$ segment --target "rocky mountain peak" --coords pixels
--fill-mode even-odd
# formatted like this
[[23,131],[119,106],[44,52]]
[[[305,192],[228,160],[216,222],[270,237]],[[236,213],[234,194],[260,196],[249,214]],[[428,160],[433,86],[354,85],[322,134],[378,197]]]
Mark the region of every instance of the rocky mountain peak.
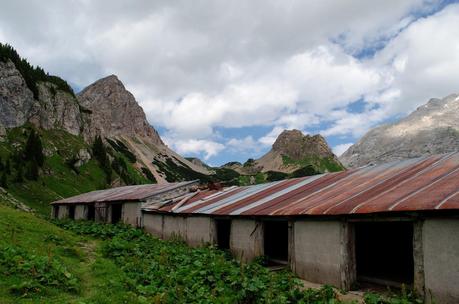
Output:
[[133,96],[125,87],[116,75],[110,75],[95,82],[87,87],[77,95],[80,104],[90,112],[89,119],[89,126],[85,132],[85,137],[92,138],[98,135],[105,137],[126,136],[147,138],[155,144],[164,145],[158,133],[147,121],[145,113]]
[[374,164],[423,156],[428,155],[445,153],[459,150],[459,94],[452,94],[442,99],[436,98],[430,99],[427,103],[419,107],[406,117],[395,123],[380,126],[373,129],[368,132],[354,145],[349,148],[340,158],[345,165],[351,167],[357,167],[372,163]]
[[323,137],[319,134],[315,135],[305,135],[299,130],[293,129],[295,130],[284,130],[278,137],[271,148],[275,151],[287,156],[295,160],[299,160],[305,157],[309,156],[330,157],[334,157],[334,155]]

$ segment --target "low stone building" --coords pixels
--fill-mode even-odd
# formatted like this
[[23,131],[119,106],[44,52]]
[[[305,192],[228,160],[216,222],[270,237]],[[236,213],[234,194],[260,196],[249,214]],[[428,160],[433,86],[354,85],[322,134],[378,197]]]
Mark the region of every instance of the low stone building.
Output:
[[144,230],[163,238],[179,237],[194,246],[212,243],[229,250],[241,260],[248,261],[262,254],[273,263],[288,265],[299,277],[312,282],[330,284],[348,290],[355,286],[372,284],[399,287],[403,284],[414,288],[428,300],[433,297],[437,303],[459,303],[459,200],[459,153],[451,153],[326,174],[280,181],[247,187],[233,187],[218,191],[207,191],[187,193],[173,201],[151,204],[145,204],[142,208]]
[[153,204],[170,200],[179,197],[197,188],[198,181],[164,184],[152,184],[120,187],[103,190],[93,191],[65,199],[59,200],[52,203],[52,217],[61,219],[64,218],[69,218],[77,220],[81,219],[94,220],[100,222],[112,223],[123,222],[136,227],[141,227],[142,223],[141,206],[146,203]]

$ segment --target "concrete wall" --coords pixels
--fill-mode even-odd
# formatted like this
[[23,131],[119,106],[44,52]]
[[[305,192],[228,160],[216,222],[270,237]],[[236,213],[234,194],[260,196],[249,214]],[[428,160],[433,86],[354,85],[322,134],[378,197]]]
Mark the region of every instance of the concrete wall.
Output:
[[143,213],[143,224],[144,230],[158,237],[166,239],[177,237],[185,241],[192,246],[201,246],[201,245],[214,243],[215,235],[215,226],[214,221],[210,217],[192,216],[188,217],[178,216],[172,216],[148,213]]
[[433,297],[435,303],[459,303],[459,219],[431,219],[425,221],[423,227],[423,236],[422,240],[423,244],[424,260],[424,274],[426,298],[430,300],[430,293]]
[[263,226],[261,222],[253,220],[245,219],[233,219],[231,225],[230,248],[235,257],[236,257],[242,261],[245,262],[252,260],[257,257],[263,254]]
[[124,203],[122,209],[122,219],[125,224],[128,224],[134,227],[140,227],[142,223],[141,222],[141,207],[142,203],[138,202],[130,202],[128,203]]
[[186,240],[189,245],[194,246],[199,246],[205,244],[211,244],[215,243],[215,224],[214,220],[209,217],[193,217],[195,216],[186,218]]
[[75,208],[75,218],[73,219],[78,220],[87,219],[87,206],[85,205],[76,205]]
[[68,207],[64,205],[59,205],[58,215],[58,219],[61,219],[68,218],[69,213],[68,211]]
[[160,238],[163,238],[163,216],[158,214],[148,213],[143,213],[143,226],[144,230],[153,235]]
[[350,229],[348,224],[337,221],[317,221],[309,220],[307,221],[295,221],[293,224],[293,234],[292,238],[294,242],[292,246],[291,261],[292,270],[300,277],[306,280],[317,283],[330,284],[340,288],[349,289],[354,279],[354,273],[352,267],[352,246],[349,242],[350,236]]
[[163,233],[162,231],[163,238],[168,239],[175,238],[179,238],[186,241],[186,230],[187,226],[185,217],[180,216],[164,216],[163,223]]

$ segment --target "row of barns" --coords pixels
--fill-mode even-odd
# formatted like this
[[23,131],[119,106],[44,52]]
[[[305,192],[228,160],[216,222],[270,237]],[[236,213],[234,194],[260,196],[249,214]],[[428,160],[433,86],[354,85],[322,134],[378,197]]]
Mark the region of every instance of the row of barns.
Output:
[[312,282],[328,284],[347,290],[360,286],[375,285],[398,287],[405,285],[413,287],[428,300],[433,298],[438,303],[459,303],[459,153],[450,153],[325,174],[242,187],[230,187],[218,190],[199,190],[197,181],[158,185],[129,186],[92,192],[53,202],[53,216],[57,218],[87,219],[110,223],[123,222],[143,229],[163,239],[180,238],[193,246],[212,244],[231,251],[240,261],[249,261],[263,254],[272,264],[289,266],[299,277]]

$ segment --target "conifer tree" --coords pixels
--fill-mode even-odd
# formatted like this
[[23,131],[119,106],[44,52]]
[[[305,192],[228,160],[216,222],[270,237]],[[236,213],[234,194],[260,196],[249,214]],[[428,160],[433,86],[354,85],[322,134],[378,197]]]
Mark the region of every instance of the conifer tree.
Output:
[[0,186],[4,188],[8,188],[8,185],[6,172],[4,172],[1,177],[0,182]]
[[11,168],[10,161],[9,157],[6,161],[5,166],[5,174],[10,175],[11,173]]
[[100,136],[97,136],[93,144],[92,151],[94,156],[98,161],[101,167],[105,173],[106,175],[107,183],[110,184],[112,180],[112,170],[106,148]]

